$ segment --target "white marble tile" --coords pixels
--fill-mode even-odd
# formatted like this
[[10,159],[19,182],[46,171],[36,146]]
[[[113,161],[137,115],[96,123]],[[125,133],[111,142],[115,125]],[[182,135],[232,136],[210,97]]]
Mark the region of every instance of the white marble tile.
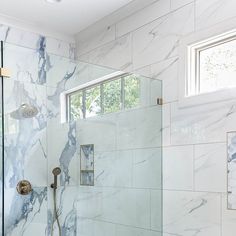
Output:
[[229,209],[234,210],[236,209],[236,174],[235,151],[235,146],[236,134],[235,132],[231,132],[227,134],[227,185],[228,199],[228,203],[227,205]]
[[135,70],[144,66],[152,64],[169,58],[178,55],[178,49],[180,38],[185,35],[186,35],[194,30],[194,5],[190,4],[172,13],[162,17],[151,23],[139,29],[133,33],[133,61]]
[[113,40],[115,40],[115,25],[111,25],[113,26],[109,26],[98,32],[88,32],[82,31],[82,32],[78,34],[77,38],[78,52],[78,56],[85,54],[94,49],[112,41]]
[[162,107],[162,145],[165,146],[170,146],[170,141],[171,143],[170,137],[171,121],[170,123],[171,116],[170,112],[171,108],[170,104],[164,104]]
[[146,230],[144,229],[131,227],[127,226],[117,225],[116,228],[116,236],[122,236],[120,235],[125,236],[161,236],[163,235],[159,232],[152,231],[150,230]]
[[175,10],[179,8],[184,6],[185,5],[189,4],[190,3],[195,1],[193,0],[171,0],[171,10]]
[[73,88],[79,85],[79,74],[82,73],[82,76],[88,78],[87,64],[83,63],[78,63],[73,60],[61,56],[53,55],[49,55],[47,61],[48,61],[47,78],[47,86],[50,86],[55,88],[61,91],[57,92],[63,92],[62,88],[63,89],[65,90]]
[[196,0],[196,30],[203,29],[214,25],[218,23],[233,17],[236,17],[236,13],[235,10],[236,6],[236,2],[233,0],[222,1],[220,0],[207,0],[209,1],[201,0]]
[[163,100],[165,104],[170,102],[177,101],[178,97],[178,85],[179,87],[178,80],[178,61],[179,63],[178,57],[174,57],[164,61],[150,65],[150,77],[153,78],[158,79],[162,81],[163,96]]
[[46,235],[47,221],[47,188],[45,187],[43,188],[34,188],[32,193],[26,196],[22,196],[17,193],[15,188],[11,189],[6,189],[5,194],[5,199],[6,199],[4,208],[5,210],[5,235],[10,236],[20,235],[29,236],[33,234],[39,236]]
[[225,102],[221,101],[223,102],[190,107],[188,108],[179,108],[178,103],[172,103],[171,108],[171,142],[173,145],[178,144],[195,144],[199,143],[220,142],[226,142],[226,132],[231,131],[236,129],[235,117],[236,103],[235,101],[229,101]]
[[162,222],[163,204],[162,194],[162,190],[150,190],[151,192],[151,229],[154,230],[162,232]]
[[161,189],[162,187],[162,152],[160,148],[154,148],[152,149],[138,149],[134,151],[133,170],[133,187],[146,189],[144,188]]
[[163,150],[163,188],[165,189],[180,190],[193,190],[193,146],[188,145],[190,146],[182,146],[164,147]]
[[46,58],[43,58],[45,55],[44,49],[42,48],[41,47],[42,51],[23,47],[14,45],[12,44],[5,44],[4,47],[4,66],[10,70],[11,72],[11,79],[18,80],[24,82],[29,82],[39,84],[45,84],[46,82]]
[[[68,186],[66,187],[59,187],[57,188],[56,197],[56,201],[57,209],[59,216],[59,220],[61,227],[61,235],[67,235],[74,236],[78,235],[77,232],[77,198],[78,194],[76,186]],[[58,227],[56,221],[54,216],[53,218],[53,203],[54,205],[53,191],[49,186],[48,189],[48,222],[47,235],[52,235],[52,224],[54,220],[53,231],[53,235],[59,235]]]
[[132,31],[164,15],[169,13],[170,11],[170,0],[160,0],[156,1],[152,4],[135,13],[121,21],[116,24],[116,33],[117,37],[119,37]]
[[104,187],[100,187],[82,186],[78,186],[78,202],[77,206],[78,212],[77,213],[78,218],[82,220],[85,219],[91,219],[95,220],[97,219],[99,220],[102,215],[103,211],[103,195]]
[[134,151],[132,150],[128,150],[126,151],[122,151],[100,152],[96,152],[95,155],[95,185],[98,186],[122,187],[131,187],[132,185],[132,179],[133,161]]
[[157,106],[153,106],[151,107],[131,110],[124,113],[119,113],[117,119],[118,126],[117,127],[117,146],[119,149],[136,148],[157,147],[161,147],[161,126],[162,128],[161,121],[162,117],[161,116],[161,107]]
[[53,168],[60,167],[62,172],[59,177],[59,185],[63,186],[66,185],[76,185],[78,182],[78,173],[79,169],[78,162],[79,161],[77,149],[76,130],[76,123],[69,123],[60,124],[53,121],[48,121],[47,138],[48,160],[48,184],[50,185],[53,181],[54,177],[52,173]]
[[[78,209],[80,209],[78,212],[80,218],[83,217],[91,218],[104,221],[118,224],[122,224],[136,227],[147,228],[149,229],[150,225],[150,192],[146,190],[139,189],[117,188],[85,188],[83,193],[81,187],[78,194],[79,198],[78,205],[79,203]],[[142,214],[137,214],[137,212],[142,212]]]
[[95,152],[100,151],[108,151],[115,150],[117,146],[116,133],[117,129],[117,125],[116,120],[117,114],[112,114],[108,115],[104,115],[77,121],[77,137],[79,144],[83,145],[86,144],[94,144]]
[[227,188],[227,162],[226,143],[220,143],[218,144],[210,144],[196,145],[194,149],[194,173],[195,191],[221,192],[226,192]]
[[5,25],[1,25],[1,39],[5,41],[4,42],[16,45],[33,49],[38,49],[40,41],[45,37],[35,33],[23,30],[17,28],[11,27]]
[[105,66],[112,68],[116,68],[118,70],[127,71],[131,71],[132,69],[132,43],[131,36],[132,35],[128,34],[110,43],[108,43],[90,52],[89,53],[79,57],[79,61],[80,60],[94,64]]
[[72,42],[72,43],[59,40],[60,39],[56,39],[49,37],[47,37],[46,41],[47,49],[47,53],[52,54],[58,55],[61,56],[72,59],[75,59],[76,54],[76,50],[75,43]]
[[[46,139],[45,137],[47,124],[46,109],[46,94],[45,87],[29,83],[24,83],[13,80],[4,80],[4,87],[5,123],[5,181],[6,187],[15,187],[18,181],[23,178],[29,178],[34,186],[46,186],[47,183],[46,178],[47,157],[46,146]],[[33,107],[32,109],[36,108],[38,112],[34,117],[28,118],[25,117],[21,107],[22,104],[27,104]],[[37,174],[34,173],[33,169],[37,169]]]
[[79,236],[116,236],[116,224],[99,221],[88,219],[83,218],[79,218],[78,223],[78,229],[77,231]]
[[192,236],[196,235],[203,236],[207,236],[212,235],[217,236],[221,236],[221,195],[212,193],[187,192],[183,191],[164,191],[163,202],[163,231],[170,234],[177,235]]
[[228,195],[224,194],[222,196],[222,236],[233,236],[235,235],[236,227],[235,223],[236,221],[236,211],[234,210],[227,209],[227,196]]

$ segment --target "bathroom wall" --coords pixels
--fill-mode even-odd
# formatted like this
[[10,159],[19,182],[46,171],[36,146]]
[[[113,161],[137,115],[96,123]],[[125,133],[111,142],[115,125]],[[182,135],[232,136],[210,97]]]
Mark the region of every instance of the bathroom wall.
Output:
[[140,107],[114,113],[107,114],[83,120],[77,121],[77,137],[79,145],[88,144],[94,144],[94,153],[95,181],[94,186],[90,187],[86,186],[79,186],[78,193],[78,235],[85,236],[121,236],[144,235],[161,236],[162,216],[162,154],[161,145],[162,111],[161,106],[156,104],[156,96],[161,96],[161,81],[140,77],[141,96],[141,105]]
[[[45,235],[50,235],[52,219],[52,192],[49,186],[54,181],[51,172],[54,167],[60,166],[62,170],[58,199],[58,204],[63,235],[76,235],[77,215],[75,206],[77,194],[77,188],[73,178],[77,172],[75,162],[77,161],[76,150],[75,124],[68,124],[60,125],[60,102],[59,100],[60,92],[71,86],[80,70],[88,72],[84,63],[79,65],[73,61],[75,50],[75,44],[69,43],[24,31],[4,25],[0,25],[0,39],[4,41],[4,66],[11,70],[11,78],[4,78],[5,131],[4,135],[5,143],[4,147],[5,153],[5,235],[36,235],[40,236]],[[19,108],[22,103],[28,103],[34,106],[38,109],[38,113],[34,118],[24,119],[16,119],[12,118],[11,113]],[[21,179],[26,179],[31,182],[33,189],[32,193],[26,196],[19,195],[16,191],[16,185]],[[56,127],[57,133],[54,132]]]
[[[164,235],[234,236],[236,229],[236,211],[230,211],[226,209],[226,181],[227,177],[226,162],[226,132],[236,130],[235,100],[227,102],[219,102],[209,105],[195,106],[183,109],[179,109],[178,98],[178,69],[180,57],[179,50],[179,42],[184,36],[210,27],[219,23],[227,23],[228,19],[236,17],[236,2],[232,0],[194,0],[158,0],[145,8],[107,28],[107,23],[112,16],[107,17],[77,35],[78,58],[86,61],[127,71],[137,71],[142,74],[163,81],[163,169],[163,227]],[[106,25],[102,31],[101,25]]]

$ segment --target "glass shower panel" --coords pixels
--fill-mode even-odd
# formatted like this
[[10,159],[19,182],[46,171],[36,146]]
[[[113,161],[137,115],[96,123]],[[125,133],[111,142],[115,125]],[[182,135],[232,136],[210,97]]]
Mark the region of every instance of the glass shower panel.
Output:
[[[147,78],[137,75],[126,77],[124,84],[120,83],[117,87],[124,86],[124,90],[116,98],[124,98],[126,105],[120,102],[113,104],[109,99],[105,101],[108,113],[92,115],[83,119],[67,120],[67,105],[65,93],[74,91],[79,88],[92,84],[102,77],[106,77],[117,71],[112,69],[73,60],[60,56],[48,53],[45,48],[45,39],[41,37],[38,49],[31,49],[10,44],[4,42],[4,66],[10,69],[12,74],[10,79],[4,79],[4,153],[5,175],[4,190],[5,204],[4,227],[6,236],[13,236],[18,235],[27,236],[58,235],[59,227],[63,236],[102,236],[106,235],[113,236],[127,235],[132,236],[142,235],[149,236],[151,232],[156,236],[160,236],[162,227],[162,154],[161,143],[162,111],[161,106],[156,104],[157,98],[162,98],[161,89],[161,81]],[[21,180],[27,180],[31,183],[33,191],[26,195],[22,195],[17,192],[16,187]],[[58,185],[55,196],[51,185],[56,180],[51,171],[56,167],[60,167],[61,172],[58,176]],[[54,202],[58,211],[60,227],[57,225],[54,209]],[[94,91],[90,91],[83,96],[98,95]],[[108,85],[105,92],[112,98],[111,92]],[[80,167],[81,157],[85,160],[86,165]],[[118,104],[122,109],[114,109],[110,107]]]
[[[161,98],[161,81],[147,78],[140,76],[135,76],[139,82],[139,104],[136,108],[120,110],[119,112],[115,112],[77,121],[77,133],[78,145],[82,145],[92,144],[94,148],[94,186],[85,186],[80,182],[78,189],[78,235],[95,236],[102,236],[107,235],[118,236],[122,235],[133,236],[142,235],[147,236],[151,234],[160,236],[162,229],[162,139],[161,131],[162,127],[162,107],[156,104],[157,98]],[[134,76],[130,76],[131,81],[126,81],[127,84],[137,83],[133,80]],[[133,93],[136,97],[137,92]]]
[[[3,115],[3,104],[2,95],[3,93],[2,88],[3,82],[3,78],[4,77],[0,76],[1,81],[0,84],[0,154],[1,158],[0,165],[0,218],[1,216],[0,223],[0,234],[3,235],[4,231],[4,227],[3,229],[4,223],[4,207],[3,209],[4,201],[4,174],[3,169],[4,165],[3,161],[4,156],[3,149],[3,131],[2,127]],[[0,66],[2,69],[3,65],[3,43],[4,42],[0,41]]]

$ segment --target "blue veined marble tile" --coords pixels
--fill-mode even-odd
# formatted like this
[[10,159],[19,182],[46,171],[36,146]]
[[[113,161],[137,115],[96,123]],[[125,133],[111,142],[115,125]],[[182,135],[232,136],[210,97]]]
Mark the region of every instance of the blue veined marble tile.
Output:
[[60,176],[60,186],[69,185],[76,185],[78,181],[78,168],[79,170],[77,152],[76,129],[76,125],[75,122],[69,123],[59,124],[49,120],[48,125],[47,139],[48,141],[48,179],[49,183],[53,182],[52,169],[58,166],[61,168],[62,172]]
[[228,148],[227,146],[228,154],[228,208],[231,209],[236,209],[236,132],[231,132],[229,133],[228,134]]
[[[70,187],[72,186],[66,186],[68,187],[63,186],[58,188],[56,194],[57,209],[59,216],[59,220],[61,228],[62,236],[76,236],[77,234],[77,188],[76,186]],[[58,236],[58,227],[53,214],[53,190],[49,188],[48,193],[48,222],[47,235],[51,235],[52,233],[52,224],[54,221],[53,230],[54,234]]]
[[[47,124],[46,115],[46,94],[45,87],[28,83],[24,83],[12,80],[5,80],[4,90],[5,92],[4,96],[5,110],[5,184],[6,188],[14,188],[19,180],[23,178],[29,178],[33,185],[38,186],[46,186],[47,182],[46,173],[47,164],[46,141],[46,128]],[[11,115],[18,112],[22,104],[29,104],[38,110],[38,112],[35,117],[29,118],[19,117]]]
[[5,202],[5,235],[10,236],[20,235],[25,236],[35,235],[38,236],[46,235],[47,221],[47,187],[41,188],[34,188],[32,192],[28,195],[24,196],[18,194],[15,189],[5,189],[5,199],[8,199]]
[[44,37],[40,37],[38,44],[39,45],[37,50],[38,54],[38,81],[36,81],[40,84],[45,84],[46,82],[47,65],[48,65],[47,61],[48,57],[46,51],[46,38]]

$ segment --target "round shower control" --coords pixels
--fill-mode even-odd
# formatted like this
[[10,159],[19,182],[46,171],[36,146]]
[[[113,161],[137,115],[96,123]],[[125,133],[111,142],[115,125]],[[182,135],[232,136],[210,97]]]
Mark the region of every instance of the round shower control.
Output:
[[18,193],[21,195],[27,195],[32,192],[32,187],[29,181],[25,180],[20,180],[22,181],[19,181],[16,188]]

